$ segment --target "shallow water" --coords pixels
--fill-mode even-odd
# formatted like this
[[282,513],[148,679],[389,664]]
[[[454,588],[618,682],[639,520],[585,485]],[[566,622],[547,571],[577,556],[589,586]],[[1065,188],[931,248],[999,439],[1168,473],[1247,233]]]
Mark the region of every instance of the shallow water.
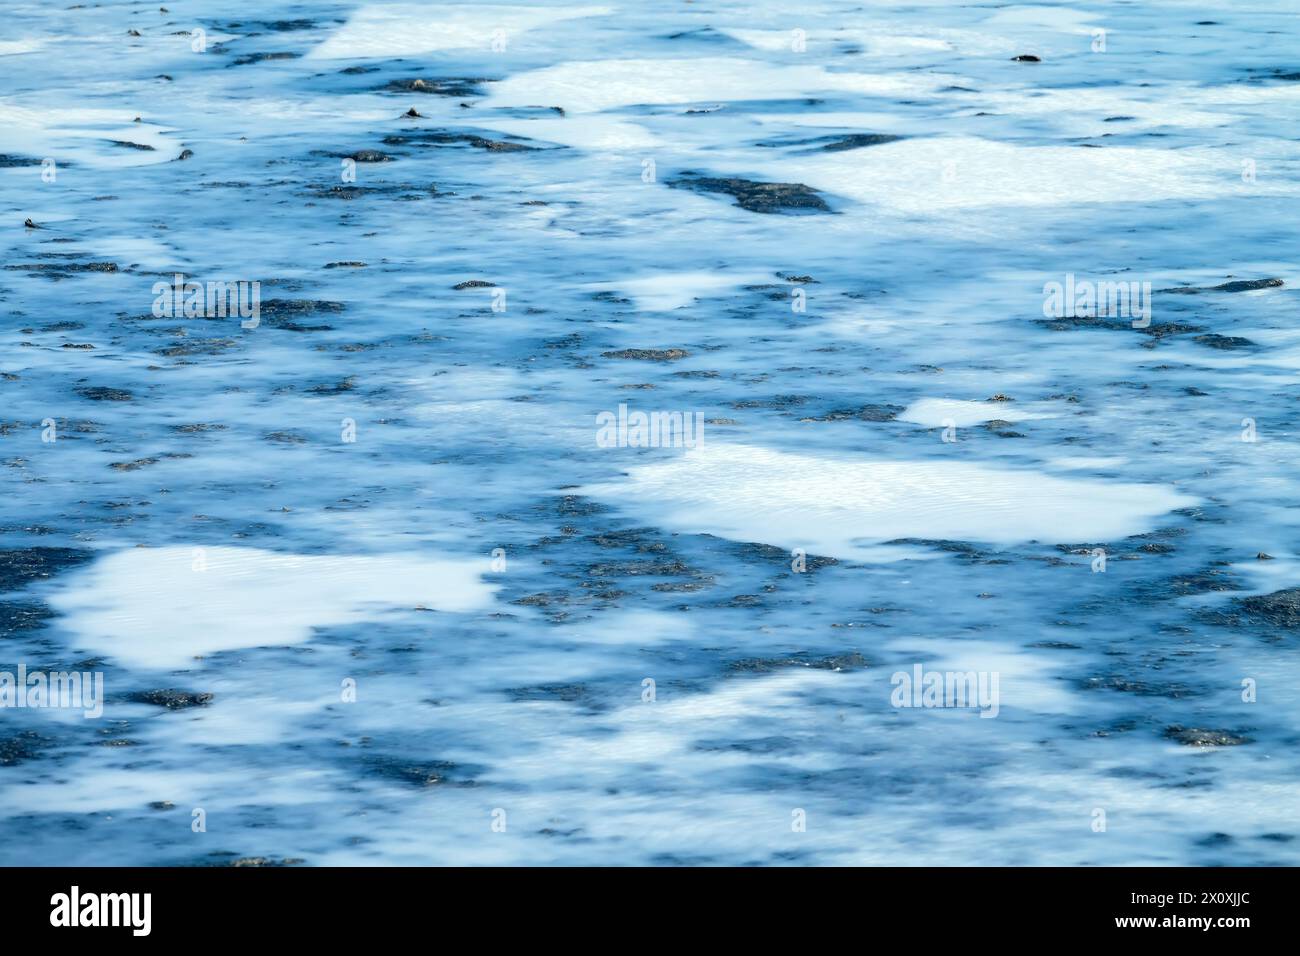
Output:
[[[104,710],[0,708],[0,863],[451,864],[1298,864],[1299,616],[1249,599],[1297,587],[1295,430],[1300,71],[1290,2],[1045,5],[840,3],[782,4],[263,5],[253,21],[189,0],[165,12],[122,2],[66,11],[18,1],[0,26],[0,203],[3,207],[0,457],[0,670],[102,672]],[[260,282],[259,321],[154,315],[155,288],[178,272],[195,281]],[[1150,319],[1045,314],[1046,284],[1149,282]],[[997,706],[897,707],[896,680],[922,670],[997,675]],[[702,417],[698,448],[598,441],[597,415],[620,410]]]

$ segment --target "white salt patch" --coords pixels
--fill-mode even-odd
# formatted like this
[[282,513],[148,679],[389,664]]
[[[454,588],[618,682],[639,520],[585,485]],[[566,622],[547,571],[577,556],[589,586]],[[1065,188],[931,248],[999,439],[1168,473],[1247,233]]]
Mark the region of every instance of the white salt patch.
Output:
[[[932,214],[937,211],[997,207],[1055,206],[1091,202],[1144,202],[1228,195],[1235,187],[1233,159],[1200,151],[1177,151],[1119,147],[1099,149],[1057,146],[1018,146],[971,137],[909,139],[865,149],[805,158],[790,157],[773,161],[771,175],[780,181],[804,183],[817,189],[912,214]],[[1296,192],[1296,187],[1278,184],[1274,190]]]
[[908,95],[929,92],[949,80],[936,74],[874,74],[828,71],[817,65],[780,65],[733,58],[671,59],[576,61],[510,76],[494,86],[488,106],[558,105],[570,112],[594,112],[622,106],[645,104],[667,104],[802,97],[821,92],[844,92],[881,96]]
[[440,50],[480,49],[486,54],[491,53],[494,34],[501,30],[507,46],[520,34],[566,20],[610,14],[610,8],[594,6],[540,9],[522,6],[493,6],[405,5],[367,5],[356,11],[342,27],[308,54],[308,59],[329,59],[400,56]]
[[[222,651],[300,643],[310,638],[312,627],[339,626],[376,618],[386,611],[421,606],[438,611],[465,612],[489,605],[495,588],[479,580],[484,562],[430,558],[422,555],[304,556],[232,547],[128,549],[99,558],[89,569],[67,577],[70,586],[52,595],[47,603],[66,616],[60,623],[73,634],[77,645],[134,667],[181,668],[194,657]],[[207,570],[193,569],[200,549]]]
[[959,427],[966,427],[993,420],[1019,421],[1055,417],[1050,414],[1031,411],[1008,403],[999,403],[925,398],[917,401],[896,417],[898,420],[933,427],[945,427],[949,424]]
[[1147,530],[1158,515],[1197,503],[1197,499],[1160,485],[1055,477],[1029,471],[990,467],[963,460],[955,449],[950,461],[882,461],[789,454],[755,446],[708,444],[679,457],[631,468],[626,479],[587,487],[583,493],[637,512],[653,505],[657,522],[672,530],[713,534],[741,541],[759,542],[835,556],[857,557],[869,543],[909,537],[1011,543],[1028,540],[1059,542],[1120,538]]

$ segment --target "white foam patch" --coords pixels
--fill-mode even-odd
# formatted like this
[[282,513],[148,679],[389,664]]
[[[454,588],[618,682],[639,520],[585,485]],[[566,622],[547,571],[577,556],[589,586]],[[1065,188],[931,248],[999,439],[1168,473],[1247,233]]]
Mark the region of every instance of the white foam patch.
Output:
[[1031,471],[996,468],[960,460],[942,461],[881,461],[791,454],[754,446],[708,445],[669,460],[632,467],[625,480],[586,487],[583,493],[635,512],[654,506],[658,523],[671,530],[702,533],[843,557],[858,557],[872,543],[908,537],[1010,543],[1031,540],[1058,542],[1115,539],[1148,530],[1155,518],[1173,509],[1191,506],[1198,500],[1161,485],[1056,477]]
[[[132,122],[137,114],[129,110],[92,108],[38,109],[23,107],[11,101],[0,101],[0,153],[11,153],[42,158],[48,157],[99,168],[127,167],[165,162],[174,159],[180,147],[162,135],[170,130],[150,124]],[[114,141],[147,146],[152,150],[141,150],[115,145]]]
[[[970,136],[903,140],[866,149],[806,158],[789,158],[772,162],[772,173],[782,181],[803,183],[817,189],[912,214],[979,208],[1054,206],[1081,203],[1136,202],[1215,197],[1230,194],[1235,187],[1235,160],[1202,151],[1186,150],[1175,151],[1122,147],[1091,148],[1056,146],[1016,146]],[[1295,186],[1279,185],[1275,189],[1295,192]]]
[[999,10],[982,22],[982,26],[1007,28],[1026,27],[1047,29],[1057,32],[1080,34],[1089,33],[1100,14],[1057,6],[1026,6],[1010,6]]
[[1050,467],[1065,470],[1107,470],[1120,468],[1126,465],[1128,461],[1126,458],[1117,456],[1068,456],[1052,459],[1045,463]]
[[928,427],[946,427],[950,424],[959,427],[966,427],[993,420],[1022,421],[1055,417],[1048,413],[1036,412],[1007,403],[984,402],[926,398],[913,403],[903,412],[896,416],[897,420],[918,424]]
[[[1227,111],[1213,112],[1196,108],[1191,104],[1202,105],[1211,99],[1202,88],[1174,87],[1159,97],[1146,89],[1136,91],[1119,88],[1077,87],[1072,88],[982,92],[971,100],[969,111],[984,110],[1014,116],[1051,117],[1069,126],[1072,135],[1100,135],[1104,133],[1126,132],[1159,126],[1210,127],[1226,124],[1233,119]],[[1118,126],[1104,122],[1108,116],[1130,116],[1130,120]]]
[[[304,556],[233,547],[128,549],[100,557],[89,569],[68,576],[69,587],[50,596],[49,605],[66,616],[60,623],[73,634],[77,645],[133,667],[182,668],[196,656],[256,647],[297,644],[310,639],[312,627],[338,626],[373,619],[388,611],[421,607],[446,612],[468,612],[488,605],[496,588],[480,581],[486,562],[430,558],[424,555]],[[205,570],[195,570],[200,553]]]
[[590,284],[587,288],[599,290],[615,290],[631,295],[640,311],[668,311],[691,305],[697,298],[713,295],[747,284],[754,284],[766,281],[767,277],[761,274],[737,276],[712,272],[677,272],[632,279],[624,279],[614,283]]
[[[937,37],[917,36],[866,29],[806,32],[802,38],[809,51],[832,44],[850,42],[860,46],[866,55],[877,56],[904,55],[917,52],[947,51],[953,48],[950,43]],[[737,29],[722,29],[721,32],[753,48],[769,52],[790,51],[794,48],[795,36],[791,30]]]
[[18,40],[0,41],[0,56],[18,55],[37,51],[43,48],[45,40],[37,39],[24,39]]
[[401,56],[442,50],[479,49],[490,54],[495,37],[503,38],[508,47],[512,38],[537,28],[572,19],[608,15],[610,8],[596,6],[539,8],[520,6],[405,5],[368,5],[361,8],[337,31],[308,54],[307,59],[333,59]]
[[929,92],[952,79],[934,74],[875,74],[829,71],[817,65],[780,65],[735,58],[711,58],[703,59],[667,59],[576,61],[511,76],[494,85],[488,106],[559,105],[569,112],[593,112],[624,106],[647,104],[682,104],[710,101],[798,98],[821,92],[844,92],[881,96],[908,95]]

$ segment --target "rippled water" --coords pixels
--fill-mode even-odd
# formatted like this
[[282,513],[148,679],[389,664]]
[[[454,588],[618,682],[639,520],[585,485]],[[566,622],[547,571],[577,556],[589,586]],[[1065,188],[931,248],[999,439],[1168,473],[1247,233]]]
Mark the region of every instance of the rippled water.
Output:
[[[5,212],[0,369],[0,671],[102,673],[103,716],[72,708],[0,708],[0,860],[7,863],[1296,864],[1299,771],[1296,408],[1300,68],[1293,3],[1020,5],[927,3],[491,5],[274,4],[243,20],[206,0],[64,9],[15,1],[0,24],[0,200]],[[177,272],[197,282],[258,282],[258,317],[157,315],[154,300]],[[996,676],[997,706],[899,706],[898,679],[917,669]],[[1049,283],[1124,282],[1149,291],[1150,318],[1050,309]],[[696,447],[645,447],[634,429],[600,436],[621,409],[704,422]]]

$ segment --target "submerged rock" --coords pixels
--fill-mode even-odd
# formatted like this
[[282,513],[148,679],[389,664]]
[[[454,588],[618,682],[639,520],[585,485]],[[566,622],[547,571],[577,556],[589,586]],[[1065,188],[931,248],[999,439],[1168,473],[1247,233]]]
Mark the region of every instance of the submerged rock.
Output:
[[33,602],[0,602],[0,638],[10,637],[18,632],[39,629],[45,626],[47,622],[56,615],[46,604]]
[[678,348],[662,349],[645,349],[634,348],[602,352],[602,357],[606,358],[657,361],[663,362],[678,360],[689,356],[688,350]]
[[1233,599],[1235,604],[1247,620],[1257,620],[1271,625],[1289,628],[1300,628],[1300,588],[1291,588],[1264,595]]
[[1199,287],[1193,286],[1168,288],[1156,291],[1163,293],[1172,294],[1197,294],[1216,291],[1221,292],[1236,293],[1260,289],[1282,287],[1285,283],[1280,277],[1254,280],[1236,280],[1209,287]]
[[54,547],[34,547],[0,550],[0,593],[21,589],[33,582],[47,579],[60,572],[88,561],[93,555],[92,551],[81,549]]
[[494,140],[476,134],[435,130],[410,132],[386,136],[382,141],[385,145],[449,146],[462,144],[493,152],[508,152],[537,151],[539,147],[527,145],[521,142],[504,140]]
[[231,62],[230,67],[254,64],[259,62],[288,60],[300,58],[302,54],[295,52],[281,51],[283,52],[264,52],[242,55]]
[[344,309],[343,303],[325,300],[304,300],[272,299],[261,302],[259,314],[261,323],[272,328],[298,332],[329,331],[334,327],[327,325],[304,325],[297,322],[295,317],[303,317],[320,313],[341,313]]
[[52,273],[70,273],[91,272],[114,273],[118,271],[117,263],[111,262],[43,262],[41,263],[27,263],[8,265],[4,267],[9,270],[16,271]]
[[831,410],[823,415],[804,418],[799,420],[811,422],[824,422],[850,420],[856,420],[872,422],[885,422],[894,420],[895,416],[906,409],[902,406],[885,404],[881,405],[869,404],[855,408]]
[[1231,731],[1197,728],[1185,728],[1180,725],[1171,725],[1164,730],[1163,736],[1186,746],[1209,747],[1241,745],[1252,742],[1252,738]]
[[582,701],[590,696],[590,692],[586,685],[580,684],[546,684],[527,687],[511,688],[506,691],[512,701],[516,702],[531,701],[549,701],[578,702]]
[[749,658],[732,661],[727,664],[728,670],[749,673],[767,673],[780,669],[795,667],[804,667],[821,670],[840,671],[847,671],[870,666],[868,660],[858,652],[853,651],[837,655],[821,657],[814,657],[805,652],[799,652],[784,658]]
[[1214,349],[1225,350],[1252,349],[1257,347],[1257,343],[1247,338],[1235,336],[1227,336],[1212,333],[1195,336],[1193,340],[1198,343]]
[[378,89],[383,92],[419,93],[424,94],[459,97],[480,95],[482,91],[480,84],[488,81],[483,78],[466,78],[447,77],[443,78],[418,78],[393,80]]
[[10,766],[38,757],[53,742],[32,731],[24,731],[12,735],[0,737],[0,766]]
[[732,196],[736,201],[735,205],[752,212],[770,214],[789,212],[831,212],[830,208],[817,191],[803,184],[762,182],[733,177],[700,177],[689,175],[667,182],[668,186],[706,193],[720,193]]
[[901,136],[888,134],[852,134],[845,137],[836,139],[820,147],[822,151],[835,152],[862,148],[889,143],[905,139]]
[[211,693],[186,691],[173,688],[165,688],[133,693],[126,697],[130,701],[164,707],[170,710],[186,709],[199,706],[205,706],[211,702],[215,696]]
[[365,764],[368,771],[375,775],[417,787],[428,787],[453,782],[459,768],[457,764],[442,760],[422,761],[399,757],[380,756],[366,759]]

